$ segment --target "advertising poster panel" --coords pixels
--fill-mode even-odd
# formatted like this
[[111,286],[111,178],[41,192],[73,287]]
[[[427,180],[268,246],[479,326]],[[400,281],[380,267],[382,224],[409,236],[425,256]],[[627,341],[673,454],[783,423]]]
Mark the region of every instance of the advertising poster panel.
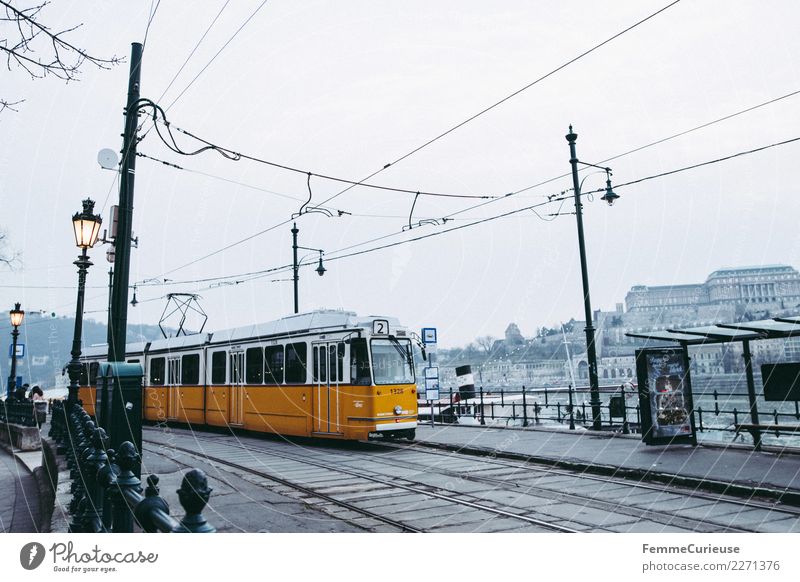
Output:
[[692,395],[688,359],[685,349],[678,347],[672,348],[645,348],[636,351],[636,363],[639,392],[643,443],[654,445],[687,443],[696,445],[696,436],[694,423]]

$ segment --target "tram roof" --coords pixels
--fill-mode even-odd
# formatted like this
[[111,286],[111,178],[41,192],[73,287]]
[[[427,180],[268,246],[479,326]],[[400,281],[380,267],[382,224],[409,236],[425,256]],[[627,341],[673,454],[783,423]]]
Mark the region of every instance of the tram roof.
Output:
[[[95,358],[100,356],[105,357],[107,354],[107,345],[105,344],[98,344],[87,347],[82,350],[82,356]],[[148,342],[138,342],[134,343],[130,343],[126,345],[126,354],[140,354],[144,352]]]
[[384,319],[388,321],[391,329],[399,327],[399,321],[396,317],[378,316],[358,316],[355,312],[339,310],[317,310],[311,312],[293,315],[268,322],[218,331],[213,334],[212,343],[229,343],[251,338],[268,337],[278,335],[285,335],[298,334],[306,332],[323,332],[327,330],[348,329],[372,326],[372,321],[376,319]]
[[[199,347],[210,343],[217,344],[233,343],[249,339],[282,335],[297,335],[309,332],[320,332],[359,328],[371,328],[375,319],[387,320],[392,332],[401,328],[398,318],[387,316],[358,316],[355,312],[327,309],[292,315],[277,320],[222,330],[215,332],[160,339],[149,342],[141,342],[126,345],[127,354],[143,353],[147,347],[148,353],[177,349]],[[85,348],[82,355],[90,358],[105,357],[107,353],[106,343]]]

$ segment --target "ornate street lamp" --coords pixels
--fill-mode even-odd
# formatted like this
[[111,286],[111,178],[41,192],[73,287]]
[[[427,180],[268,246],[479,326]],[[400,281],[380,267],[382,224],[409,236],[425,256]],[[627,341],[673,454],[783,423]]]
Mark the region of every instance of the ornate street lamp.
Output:
[[88,259],[87,250],[96,244],[99,235],[102,217],[93,213],[95,202],[88,198],[83,201],[83,210],[72,217],[76,244],[81,249],[81,253],[74,263],[78,268],[78,288],[73,343],[71,353],[72,358],[67,367],[70,382],[68,390],[68,405],[70,406],[78,402],[78,396],[81,371],[81,365],[79,360],[81,353],[82,320],[83,318],[85,285],[87,270],[93,263]]
[[598,168],[606,173],[607,179],[605,193],[601,198],[611,206],[619,196],[613,192],[610,179],[612,173],[610,168],[587,163],[579,160],[576,153],[576,141],[578,137],[570,124],[569,132],[565,137],[569,144],[570,151],[577,225],[584,300],[586,326],[585,329],[590,386],[590,402],[592,413],[592,428],[600,431],[602,427],[601,416],[601,403],[599,395],[599,380],[597,370],[596,340],[590,298],[586,253],[582,217],[581,190],[583,183],[578,181],[578,164],[591,167]]
[[326,270],[324,266],[323,265],[323,252],[321,249],[319,252],[319,263],[317,268],[316,271],[319,276],[323,276],[325,274]]
[[20,307],[20,303],[16,303],[14,309],[10,310],[10,322],[12,326],[12,342],[11,365],[7,391],[7,399],[12,399],[16,388],[16,379],[17,341],[19,334],[19,327],[23,321],[25,313]]
[[299,232],[295,222],[291,230],[293,241],[293,273],[294,295],[294,312],[296,315],[299,311],[299,268],[302,263],[303,258],[298,262],[298,249],[303,250],[319,252],[319,261],[318,266],[315,270],[319,276],[323,276],[327,270],[323,264],[323,255],[324,251],[321,249],[298,246],[297,236]]

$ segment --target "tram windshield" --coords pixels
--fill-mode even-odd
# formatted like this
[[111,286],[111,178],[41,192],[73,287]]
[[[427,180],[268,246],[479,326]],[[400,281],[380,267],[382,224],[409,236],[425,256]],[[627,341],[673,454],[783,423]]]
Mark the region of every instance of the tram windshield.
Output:
[[400,340],[393,338],[387,339],[373,339],[371,343],[372,351],[372,365],[374,381],[376,385],[387,384],[405,384],[414,383],[413,361],[411,344],[409,340]]

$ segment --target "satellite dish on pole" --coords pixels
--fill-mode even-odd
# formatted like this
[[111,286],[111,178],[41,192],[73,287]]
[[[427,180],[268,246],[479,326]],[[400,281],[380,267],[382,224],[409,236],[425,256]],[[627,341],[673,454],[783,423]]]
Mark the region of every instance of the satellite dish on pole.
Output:
[[99,164],[103,169],[112,170],[118,170],[118,158],[116,153],[113,149],[105,148],[99,151],[97,156],[97,160]]

